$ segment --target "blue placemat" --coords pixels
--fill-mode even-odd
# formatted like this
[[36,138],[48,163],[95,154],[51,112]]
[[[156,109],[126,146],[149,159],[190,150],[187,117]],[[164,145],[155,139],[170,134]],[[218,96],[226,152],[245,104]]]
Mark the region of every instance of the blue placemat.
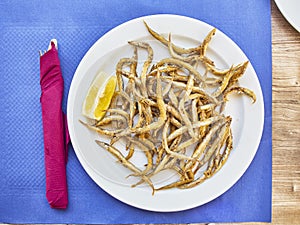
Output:
[[[166,0],[122,1],[115,0],[105,1],[53,1],[1,1],[0,6],[0,37],[1,49],[0,74],[1,78],[0,91],[0,222],[8,223],[156,223],[189,223],[214,222],[271,221],[271,215],[272,145],[271,84],[272,80],[271,61],[271,31],[270,0],[249,0],[239,1],[225,0],[221,1],[209,0],[197,1],[199,0],[181,1]],[[213,201],[194,209],[173,213],[155,213],[134,208],[118,201],[107,194],[92,181],[80,165],[72,148],[69,149],[69,159],[67,167],[67,175],[69,190],[69,205],[67,210],[56,210],[49,207],[45,195],[45,181],[42,124],[40,103],[39,66],[38,49],[47,49],[48,41],[54,37],[58,39],[60,57],[65,86],[63,109],[66,109],[68,91],[74,72],[81,59],[92,44],[105,33],[117,25],[137,17],[159,13],[179,14],[199,19],[220,29],[241,47],[254,66],[262,86],[265,103],[265,121],[263,137],[256,155],[250,167],[239,181],[227,192]]]

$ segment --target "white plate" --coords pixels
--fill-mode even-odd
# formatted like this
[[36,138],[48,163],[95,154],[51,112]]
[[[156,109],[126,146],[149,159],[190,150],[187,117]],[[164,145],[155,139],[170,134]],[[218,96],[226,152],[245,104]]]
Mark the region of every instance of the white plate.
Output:
[[288,22],[299,32],[300,32],[300,1],[298,0],[275,0],[276,4]]
[[[185,210],[202,205],[218,197],[230,188],[243,174],[250,164],[257,150],[262,134],[264,119],[264,109],[262,92],[256,73],[250,63],[245,74],[240,80],[240,85],[251,89],[257,94],[257,102],[253,105],[247,97],[234,98],[232,95],[226,111],[232,115],[233,119],[232,125],[234,141],[234,149],[224,167],[215,175],[202,184],[194,188],[185,190],[174,189],[156,192],[152,197],[150,188],[144,185],[134,188],[129,187],[134,181],[125,178],[130,172],[117,163],[115,159],[95,143],[98,136],[79,123],[79,119],[84,119],[81,113],[82,104],[90,84],[98,71],[103,70],[109,74],[113,74],[118,60],[122,57],[132,57],[133,48],[126,43],[130,40],[148,40],[154,49],[154,59],[160,59],[167,54],[167,50],[149,35],[143,23],[143,19],[154,29],[160,33],[172,33],[174,42],[185,47],[197,46],[212,28],[210,25],[195,19],[174,15],[154,15],[135,19],[118,26],[99,39],[88,51],[80,63],[75,73],[70,89],[67,109],[69,130],[73,146],[80,163],[92,179],[103,189],[117,199],[128,204],[142,209],[165,212]],[[220,31],[217,32],[210,44],[208,54],[216,63],[220,67],[228,68],[233,64],[237,64],[248,60],[246,56],[233,41]],[[157,178],[156,182],[163,182],[167,179],[172,179],[172,175],[167,173]]]

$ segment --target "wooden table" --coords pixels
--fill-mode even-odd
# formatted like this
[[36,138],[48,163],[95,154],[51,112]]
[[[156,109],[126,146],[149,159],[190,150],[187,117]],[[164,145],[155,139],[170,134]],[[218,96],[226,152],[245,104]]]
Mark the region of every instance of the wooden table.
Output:
[[272,3],[272,40],[273,74],[272,97],[273,131],[272,129],[273,141],[273,208],[273,224],[300,224],[300,149],[298,148],[300,144],[300,33],[290,26],[280,13],[275,3]]
[[[277,225],[300,225],[300,130],[300,33],[295,30],[284,18],[273,1],[272,2],[272,39],[273,83],[272,87],[273,97],[272,103],[273,125],[273,187],[272,224]],[[267,223],[243,223],[243,225],[261,225]],[[238,225],[234,223],[230,224],[217,224],[220,225]]]

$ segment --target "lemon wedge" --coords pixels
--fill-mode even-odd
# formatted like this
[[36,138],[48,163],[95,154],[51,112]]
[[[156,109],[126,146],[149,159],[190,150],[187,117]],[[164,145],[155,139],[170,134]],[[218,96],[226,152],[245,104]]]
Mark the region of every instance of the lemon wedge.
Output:
[[114,76],[109,77],[106,81],[107,75],[102,71],[97,74],[97,75],[90,86],[86,96],[83,104],[82,111],[83,115],[91,119],[100,120],[104,117],[109,106],[112,98],[114,94],[116,86],[116,77]]

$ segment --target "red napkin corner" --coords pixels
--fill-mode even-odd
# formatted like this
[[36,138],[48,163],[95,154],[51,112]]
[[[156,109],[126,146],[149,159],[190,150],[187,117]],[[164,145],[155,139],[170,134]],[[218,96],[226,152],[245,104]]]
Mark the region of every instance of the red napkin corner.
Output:
[[68,144],[70,140],[67,125],[66,117],[62,110],[62,101],[64,89],[64,83],[60,66],[60,61],[58,55],[58,51],[56,47],[55,41],[51,40],[49,48],[40,58],[40,75],[41,95],[40,99],[42,111],[43,130],[44,140],[44,151],[46,180],[46,197],[51,207],[56,208],[63,209],[67,208],[68,202],[68,195],[66,173],[66,169],[68,150]]

